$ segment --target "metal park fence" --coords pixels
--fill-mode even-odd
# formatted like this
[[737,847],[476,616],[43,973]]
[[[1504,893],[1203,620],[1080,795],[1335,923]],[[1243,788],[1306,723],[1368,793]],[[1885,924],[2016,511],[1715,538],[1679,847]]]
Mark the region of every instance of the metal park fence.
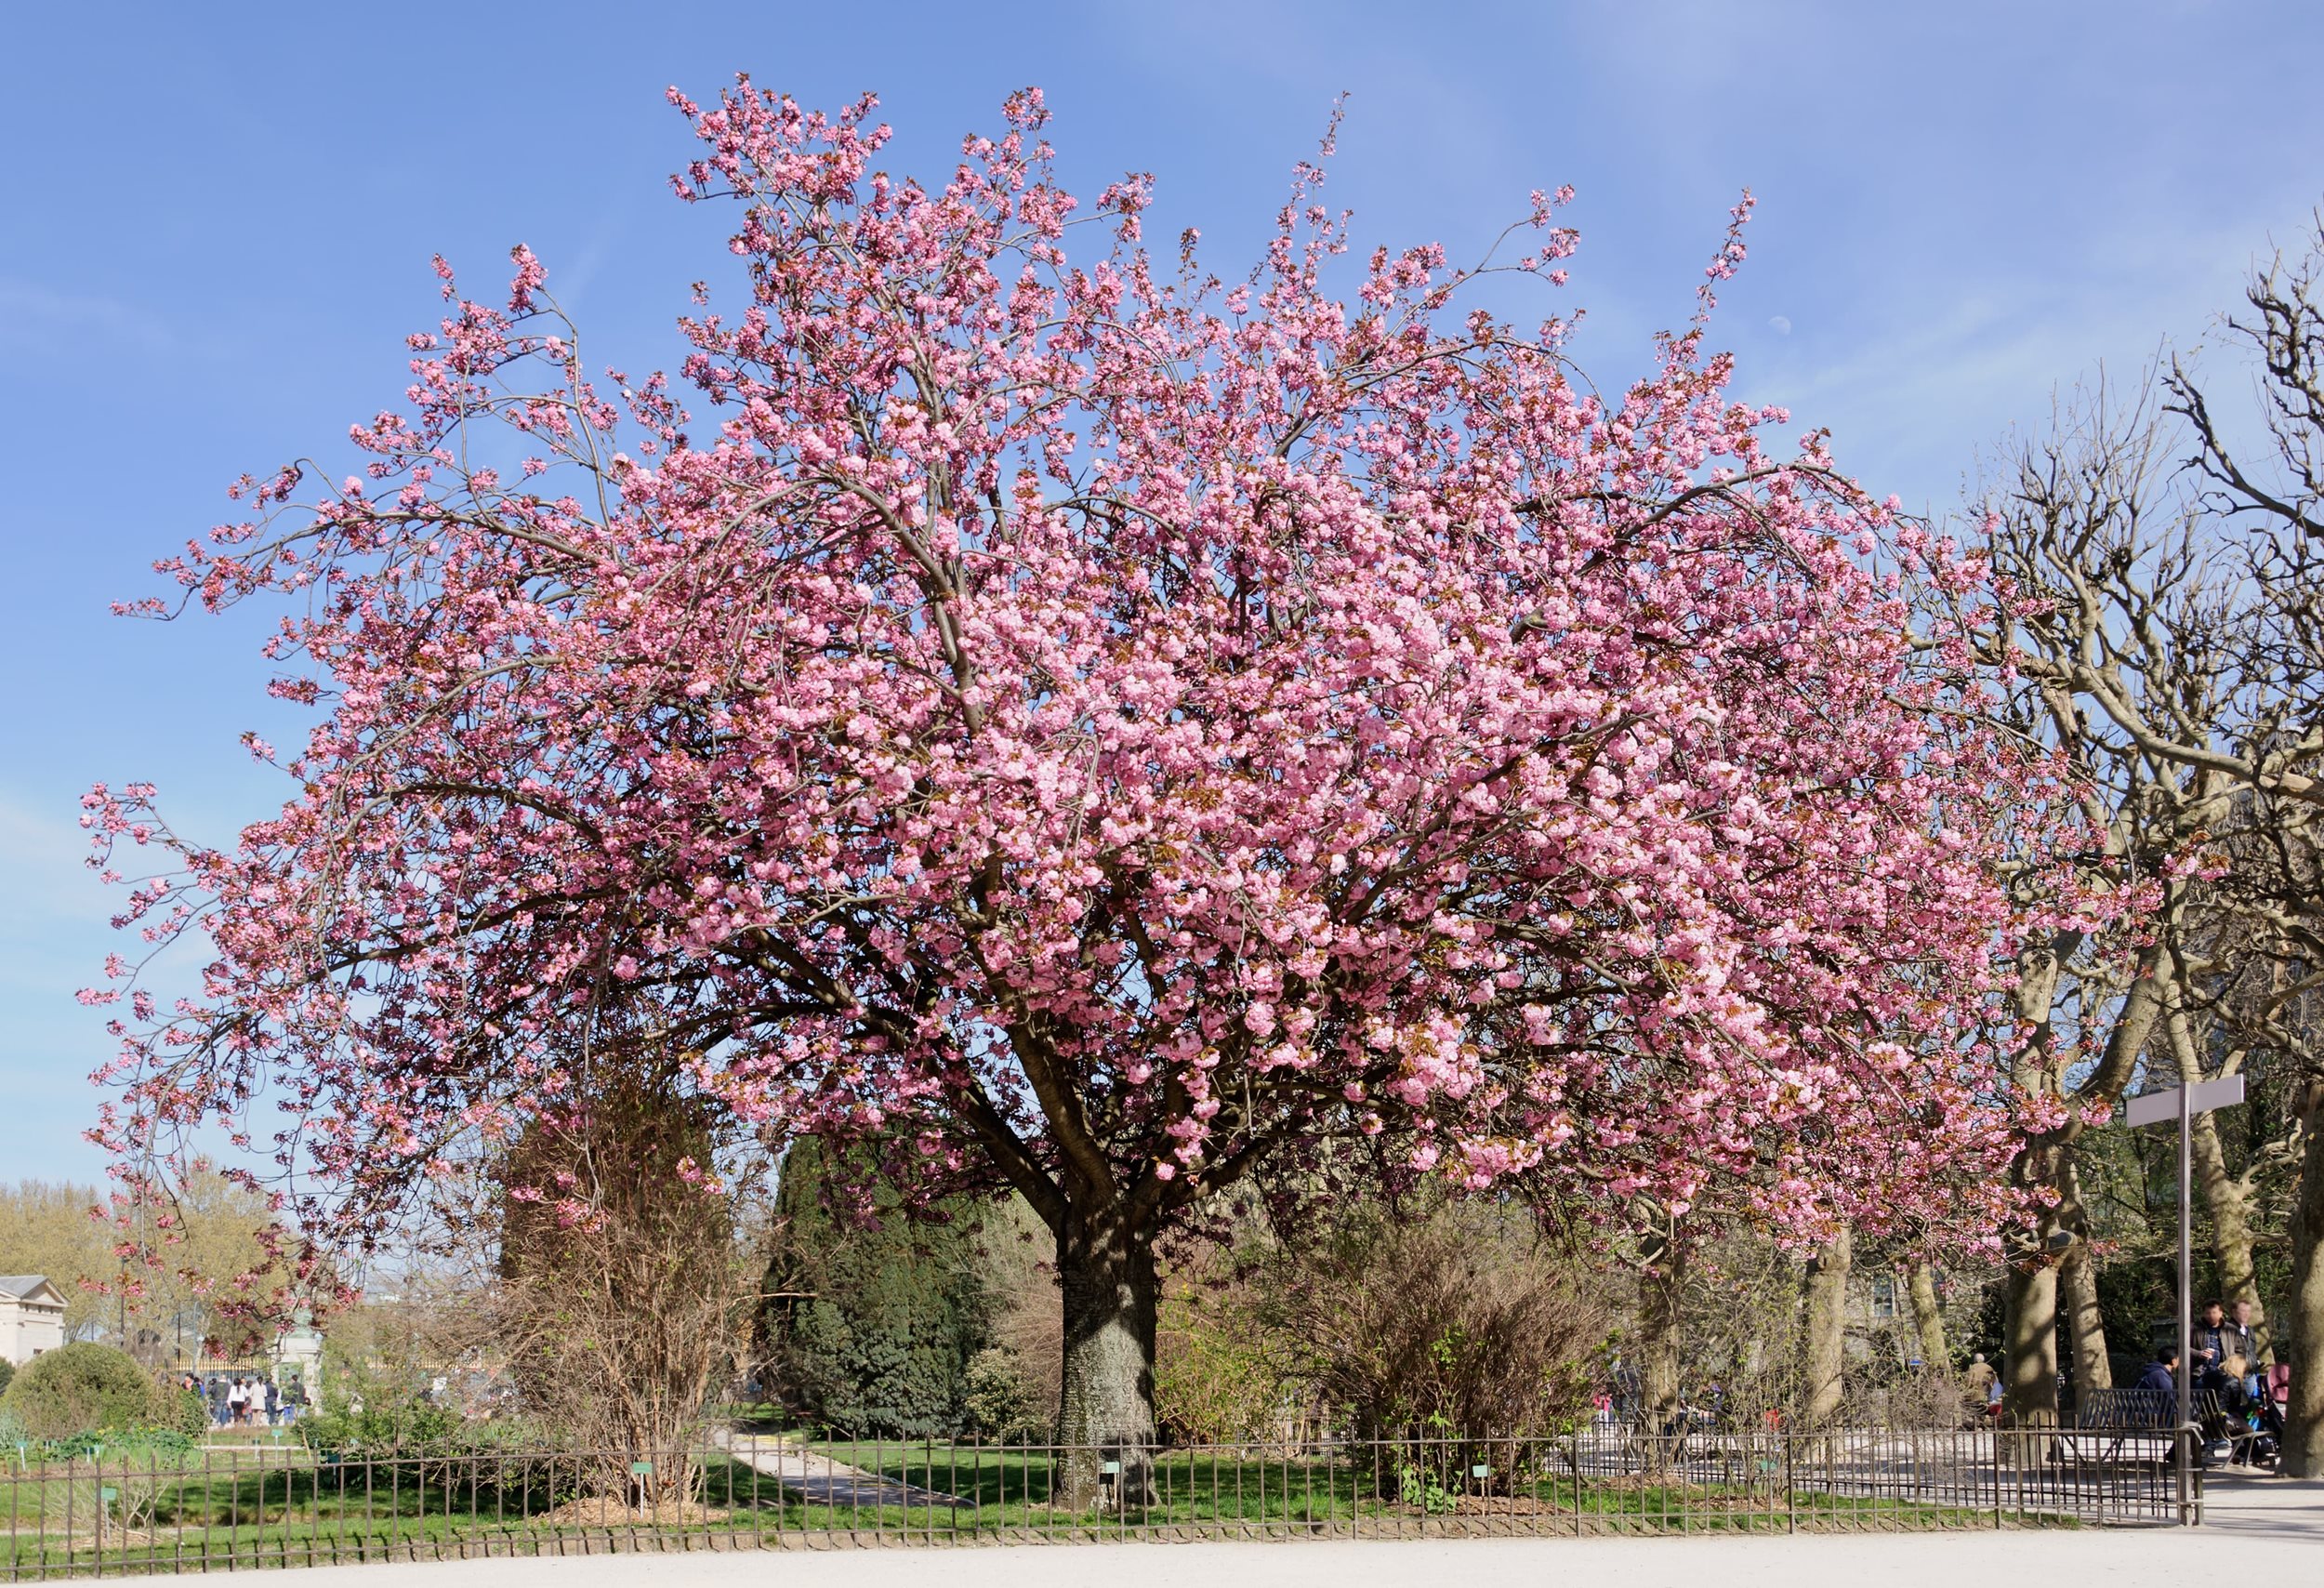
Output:
[[2194,1430],[2137,1427],[2010,1432],[1860,1429],[1741,1433],[1598,1425],[1546,1437],[1417,1436],[1125,1450],[1023,1444],[833,1438],[716,1430],[687,1449],[309,1450],[294,1445],[43,1455],[20,1449],[0,1479],[0,1576],[10,1582],[66,1577],[534,1555],[1132,1540],[1751,1533],[2172,1525],[2199,1521],[2201,1495]]

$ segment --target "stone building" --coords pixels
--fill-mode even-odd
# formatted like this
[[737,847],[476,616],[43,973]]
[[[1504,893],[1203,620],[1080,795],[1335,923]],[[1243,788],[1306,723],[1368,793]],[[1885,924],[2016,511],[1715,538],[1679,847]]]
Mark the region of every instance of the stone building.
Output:
[[66,1296],[43,1275],[0,1276],[0,1358],[20,1366],[45,1352],[61,1347],[65,1341]]

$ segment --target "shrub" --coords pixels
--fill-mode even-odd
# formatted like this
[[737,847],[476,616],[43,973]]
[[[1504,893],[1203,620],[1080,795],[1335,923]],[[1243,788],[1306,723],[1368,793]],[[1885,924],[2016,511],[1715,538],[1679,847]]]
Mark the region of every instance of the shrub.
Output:
[[1217,1444],[1270,1440],[1287,1431],[1286,1414],[1308,1398],[1300,1382],[1298,1343],[1268,1326],[1262,1315],[1270,1287],[1263,1268],[1256,1275],[1240,1270],[1227,1251],[1208,1247],[1182,1252],[1166,1277],[1159,1309],[1154,1400],[1158,1422],[1173,1443]]
[[965,1199],[930,1211],[909,1209],[883,1184],[868,1214],[833,1205],[829,1194],[845,1181],[825,1144],[806,1138],[792,1145],[785,1158],[774,1208],[780,1224],[762,1289],[772,1298],[763,1320],[768,1383],[794,1417],[853,1436],[915,1437],[950,1435],[964,1425],[967,1364],[989,1342],[992,1299],[983,1268],[983,1228],[995,1211]]
[[179,1409],[130,1356],[112,1347],[78,1342],[37,1357],[14,1377],[0,1403],[34,1438],[59,1439],[83,1433],[149,1428],[175,1423]]
[[0,1396],[5,1396],[6,1391],[15,1373],[15,1366],[12,1362],[0,1358]]
[[456,1410],[430,1398],[423,1380],[347,1370],[333,1375],[322,1402],[294,1424],[300,1440],[312,1450],[387,1456],[444,1454],[463,1445],[469,1424]]
[[[458,1486],[472,1496],[525,1496],[533,1503],[552,1503],[574,1495],[581,1474],[571,1457],[560,1462],[542,1452],[573,1448],[570,1433],[523,1419],[472,1420],[429,1395],[427,1378],[417,1372],[372,1372],[351,1364],[332,1375],[322,1400],[294,1424],[298,1437],[324,1463],[358,1458],[381,1472],[380,1481]],[[628,1452],[620,1455],[626,1472]]]
[[162,1394],[165,1406],[164,1415],[156,1421],[157,1428],[173,1432],[190,1440],[200,1440],[208,1430],[210,1421],[208,1409],[202,1394],[192,1390],[165,1390]]
[[1574,1270],[1541,1249],[1528,1224],[1496,1207],[1455,1203],[1405,1212],[1367,1206],[1345,1217],[1313,1249],[1292,1253],[1266,1308],[1276,1330],[1304,1343],[1314,1382],[1325,1399],[1367,1438],[1421,1429],[1473,1436],[1550,1435],[1569,1427],[1586,1400],[1585,1361],[1604,1338],[1604,1319]]
[[963,1413],[968,1431],[981,1439],[1004,1443],[1046,1442],[1050,1435],[1048,1421],[1037,1403],[1034,1387],[1015,1350],[997,1344],[979,1352],[969,1362],[964,1377]]

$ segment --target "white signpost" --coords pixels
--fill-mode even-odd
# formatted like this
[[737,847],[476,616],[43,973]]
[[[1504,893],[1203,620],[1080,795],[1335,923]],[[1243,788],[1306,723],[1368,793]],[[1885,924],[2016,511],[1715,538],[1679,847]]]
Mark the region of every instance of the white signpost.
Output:
[[2128,1100],[2125,1105],[2126,1122],[2132,1129],[2161,1123],[2181,1118],[2183,1099],[2188,1116],[2242,1103],[2245,1095],[2244,1078],[2239,1074],[2199,1083],[2191,1089],[2178,1088],[2146,1094]]
[[[2245,1094],[2244,1077],[2239,1074],[2142,1095],[2125,1102],[2125,1124],[2133,1129],[2176,1120],[2178,1127],[2178,1365],[2175,1373],[2176,1424],[2183,1429],[2191,1422],[2192,1339],[2191,1258],[2191,1122],[2194,1115],[2242,1104]],[[2179,1484],[2182,1522],[2187,1521],[2190,1451],[2180,1460]]]

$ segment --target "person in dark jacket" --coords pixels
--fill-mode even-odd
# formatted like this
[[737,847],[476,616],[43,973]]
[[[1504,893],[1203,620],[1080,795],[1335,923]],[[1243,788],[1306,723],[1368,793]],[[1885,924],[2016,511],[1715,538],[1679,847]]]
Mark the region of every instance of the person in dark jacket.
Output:
[[2146,1368],[2136,1387],[2146,1405],[2142,1409],[2146,1416],[2166,1423],[2175,1415],[2178,1351],[2175,1345],[2165,1345]]
[[2208,1303],[2194,1325],[2191,1337],[2193,1383],[2202,1388],[2216,1388],[2222,1364],[2229,1352],[2225,1335],[2226,1330],[2225,1308],[2218,1300]]

